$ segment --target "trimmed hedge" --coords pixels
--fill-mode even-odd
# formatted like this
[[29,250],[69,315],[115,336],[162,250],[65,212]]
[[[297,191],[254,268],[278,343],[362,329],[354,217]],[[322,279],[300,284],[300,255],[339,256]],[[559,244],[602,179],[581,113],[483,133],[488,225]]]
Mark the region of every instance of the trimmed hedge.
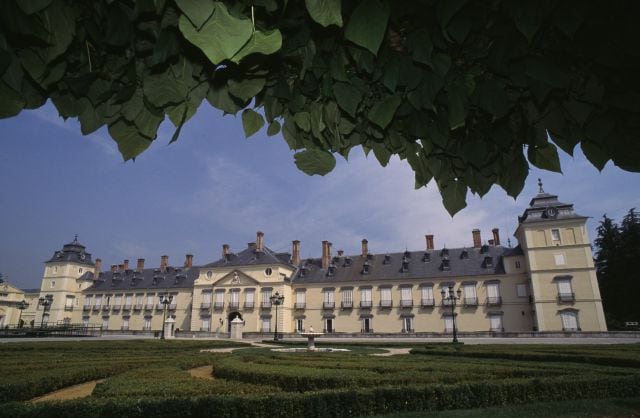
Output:
[[192,398],[145,399],[141,400],[127,399],[103,401],[89,400],[30,405],[18,403],[5,404],[0,410],[0,417],[67,417],[72,416],[95,417],[162,417],[189,416],[246,417],[330,416],[334,417],[370,415],[406,411],[426,411],[485,407],[509,404],[576,399],[599,399],[613,397],[640,397],[640,376],[605,377],[594,380],[580,377],[560,379],[534,379],[504,382],[498,381],[429,386],[327,391],[302,393],[285,393],[266,396],[223,396]]

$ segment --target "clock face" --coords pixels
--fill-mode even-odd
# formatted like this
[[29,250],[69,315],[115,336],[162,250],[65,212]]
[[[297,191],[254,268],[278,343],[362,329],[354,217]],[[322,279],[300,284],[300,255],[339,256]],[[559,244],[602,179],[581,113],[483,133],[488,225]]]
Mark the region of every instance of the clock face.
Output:
[[552,218],[557,216],[558,212],[556,208],[552,207],[546,209],[546,214],[547,216]]

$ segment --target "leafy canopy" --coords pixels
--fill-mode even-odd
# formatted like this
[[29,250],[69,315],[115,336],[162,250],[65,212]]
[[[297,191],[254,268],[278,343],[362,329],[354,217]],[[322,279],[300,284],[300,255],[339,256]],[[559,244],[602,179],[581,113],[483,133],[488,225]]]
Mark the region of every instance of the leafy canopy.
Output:
[[530,166],[560,172],[557,146],[571,154],[578,143],[592,164],[601,170],[609,160],[625,170],[640,171],[640,47],[640,27],[635,21],[640,14],[640,1],[523,0],[431,0],[395,2],[388,0],[223,1],[203,0],[5,0],[0,3],[0,117],[10,117],[51,100],[63,118],[78,117],[84,135],[106,125],[126,161],[135,158],[156,138],[158,126],[167,116],[176,127],[175,142],[182,127],[204,101],[228,114],[240,114],[245,134],[251,136],[266,126],[268,136],[280,134],[295,153],[295,162],[304,173],[325,175],[335,167],[335,154],[347,158],[351,148],[360,146],[385,166],[393,154],[408,162],[414,172],[417,189],[435,178],[446,208],[453,214],[466,206],[467,191],[483,195],[496,183],[514,198],[521,192]]

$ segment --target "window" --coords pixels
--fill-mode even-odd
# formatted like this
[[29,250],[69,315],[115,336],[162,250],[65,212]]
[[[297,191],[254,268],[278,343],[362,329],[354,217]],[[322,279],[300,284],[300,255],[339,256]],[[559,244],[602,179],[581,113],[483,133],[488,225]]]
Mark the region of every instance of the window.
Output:
[[211,279],[213,275],[212,271],[207,271],[206,275],[208,279]]
[[495,332],[501,332],[503,331],[502,320],[502,315],[496,314],[491,314],[490,316],[489,314],[490,327],[490,331]]
[[325,318],[324,321],[324,330],[322,330],[326,333],[331,333],[335,332],[333,321],[333,319],[331,318]]
[[516,284],[516,293],[518,297],[527,297],[528,295],[527,284]]
[[342,308],[347,309],[349,309],[353,307],[353,293],[352,289],[343,289],[341,293],[342,293]]
[[106,295],[104,298],[104,305],[105,307],[109,307],[111,303],[111,295]]
[[202,296],[201,309],[209,309],[211,305],[211,292],[210,290],[208,291],[204,291],[202,292]]
[[269,308],[271,307],[271,303],[270,299],[272,294],[272,289],[268,288],[269,289],[263,289],[262,292],[262,307],[265,308]]
[[83,272],[83,268],[79,268],[78,271],[79,275],[80,274]]
[[453,316],[445,316],[444,319],[444,324],[445,332],[452,332],[453,330]]
[[380,306],[384,308],[390,308],[392,305],[392,299],[391,288],[386,287],[388,288],[381,288],[380,291]]
[[558,293],[558,297],[559,301],[564,302],[573,302],[575,298],[574,299],[574,294],[572,290],[571,282],[571,278],[564,278],[562,279],[557,279]]
[[130,309],[132,302],[132,295],[126,295],[125,297],[125,301],[124,306],[126,309]]
[[102,329],[104,330],[108,330],[109,321],[109,317],[103,317],[102,320]]
[[55,288],[55,285],[56,283],[53,279],[50,283],[50,288]]
[[271,331],[271,321],[270,317],[262,317],[261,331],[264,333],[267,333]]
[[210,330],[210,318],[206,317],[208,318],[202,318],[201,321],[201,331],[204,331],[209,332]]
[[552,237],[552,241],[555,243],[559,243],[561,242],[561,238],[559,229],[552,229],[551,232]]
[[143,295],[141,294],[137,294],[136,297],[136,309],[141,309],[143,304]]
[[407,286],[400,288],[401,292],[401,307],[412,307],[413,305],[412,288]]
[[566,263],[565,259],[564,254],[554,254],[554,258],[556,266],[557,265],[565,265]]
[[372,333],[373,331],[372,322],[372,318],[362,318],[361,323],[362,321],[362,327],[361,332],[364,333]]
[[487,297],[487,305],[500,305],[502,301],[501,302],[501,298],[499,288],[499,283],[490,283],[486,285]]
[[155,294],[147,294],[146,304],[145,309],[150,310],[148,309],[153,309]]
[[89,325],[89,317],[83,317],[82,319],[82,323],[83,327],[88,327]]
[[97,308],[101,308],[100,307],[102,303],[102,297],[101,295],[97,295],[95,298],[95,305],[93,305]]
[[303,332],[305,331],[304,326],[304,319],[298,318],[300,319],[296,319],[296,331],[299,332]]
[[92,296],[90,295],[89,295],[85,297],[84,306],[84,310],[88,310],[90,308],[92,300]]
[[125,331],[129,329],[129,317],[123,317],[122,322],[122,330]]
[[306,292],[303,290],[297,290],[295,294],[295,309],[304,309],[306,305]]
[[270,276],[272,275],[272,268],[266,268],[264,272],[265,276],[269,277]]
[[334,294],[334,290],[332,289],[326,289],[324,290],[323,291],[323,308],[326,309],[333,309],[335,306]]
[[120,295],[116,295],[114,304],[117,310],[121,305],[122,299],[122,296]]
[[515,261],[515,267],[516,269],[520,269],[521,268],[521,264],[520,261]]
[[363,289],[360,289],[360,306],[362,307],[369,308],[372,306],[371,289],[372,288],[367,288]]
[[409,332],[414,332],[413,325],[413,318],[411,317],[405,317],[403,318],[402,319],[402,332],[408,333]]
[[254,307],[255,299],[255,290],[253,289],[246,289],[245,294],[245,308],[251,309]]
[[232,289],[230,293],[230,308],[234,309],[238,309],[239,307],[239,289]]
[[427,307],[434,306],[433,286],[424,286],[422,287],[421,288],[421,306],[423,307]]
[[215,295],[214,309],[222,309],[224,305],[224,290],[216,290]]
[[580,331],[578,323],[578,315],[576,311],[562,311],[560,313],[562,322],[562,326],[564,331]]
[[71,311],[73,310],[74,298],[73,296],[66,296],[64,310],[67,311]]
[[464,299],[463,301],[465,306],[473,306],[477,305],[477,297],[476,288],[475,284],[464,284],[463,287]]
[[151,317],[145,317],[144,319],[143,326],[143,330],[148,331],[152,330],[151,329]]

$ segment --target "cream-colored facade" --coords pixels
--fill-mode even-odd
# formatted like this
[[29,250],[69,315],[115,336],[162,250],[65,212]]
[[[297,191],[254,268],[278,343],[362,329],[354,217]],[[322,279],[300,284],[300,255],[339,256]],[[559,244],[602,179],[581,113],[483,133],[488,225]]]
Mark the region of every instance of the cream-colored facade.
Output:
[[[519,218],[515,236],[518,246],[501,246],[498,229],[492,230],[492,238],[484,243],[479,230],[472,231],[469,248],[436,248],[433,235],[426,235],[425,249],[387,254],[370,254],[367,240],[363,240],[360,254],[349,256],[340,251],[333,255],[331,242],[322,241],[322,258],[300,260],[300,241],[292,241],[292,253],[275,253],[265,245],[263,232],[257,232],[256,242],[235,253],[225,244],[220,260],[198,266],[193,266],[193,256],[188,254],[180,267],[170,266],[167,256],[162,256],[159,268],[144,268],[145,260],[139,259],[134,269],[127,260],[102,272],[100,259],[94,261],[77,240],[66,245],[47,262],[39,295],[33,295],[29,307],[22,315],[32,315],[36,323],[81,323],[101,326],[104,330],[118,332],[151,332],[161,330],[163,318],[175,318],[174,330],[201,335],[228,335],[231,320],[237,317],[243,320],[245,333],[272,333],[276,328],[285,335],[310,330],[340,334],[434,334],[451,332],[454,318],[460,332],[500,333],[571,331],[606,331],[606,327],[586,224],[586,218],[575,213],[571,204],[561,203],[556,196],[544,192],[540,184],[540,190]],[[18,323],[12,301],[0,307],[5,324]],[[277,307],[271,302],[276,294],[284,297]],[[161,296],[171,295],[171,303],[161,304]],[[454,310],[448,297],[452,289],[455,300]],[[24,297],[17,291],[11,300],[15,301]]]

